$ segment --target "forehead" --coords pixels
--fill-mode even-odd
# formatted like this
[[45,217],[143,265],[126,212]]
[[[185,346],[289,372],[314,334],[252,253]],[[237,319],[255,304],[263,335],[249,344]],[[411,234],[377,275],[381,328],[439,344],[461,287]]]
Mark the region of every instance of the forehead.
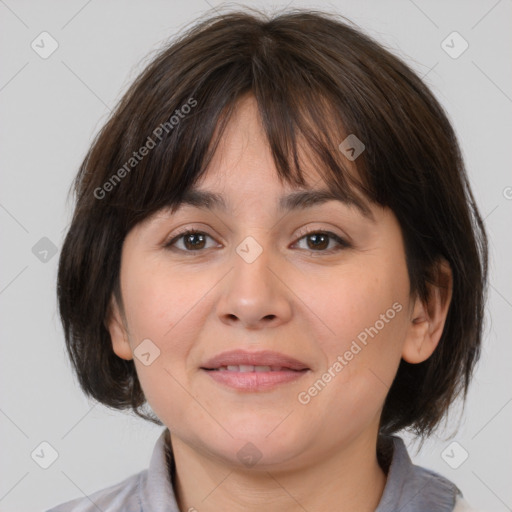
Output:
[[[218,144],[206,171],[197,183],[208,183],[208,189],[215,182],[241,179],[245,183],[251,181],[258,183],[263,180],[275,182],[277,172],[274,152],[279,152],[278,161],[286,160],[293,167],[299,166],[303,172],[305,187],[310,188],[324,180],[325,174],[322,170],[325,166],[317,152],[321,153],[324,158],[329,151],[331,163],[341,163],[345,173],[357,179],[358,175],[357,165],[343,156],[338,146],[345,137],[345,129],[340,119],[336,116],[324,116],[321,126],[309,119],[310,114],[302,108],[295,118],[288,120],[289,125],[285,131],[273,121],[271,113],[265,109],[265,126],[256,99],[252,93],[248,93],[237,100],[228,119],[217,123],[212,137]],[[323,99],[320,102],[323,106],[327,100]],[[311,148],[315,139],[315,149]],[[305,129],[310,136],[306,138]],[[291,183],[291,187],[296,188],[295,184]]]
[[[372,214],[369,202],[365,200],[353,189],[343,191],[329,183],[311,157],[303,150],[303,146],[299,144],[298,149],[305,185],[299,185],[291,179],[287,180],[281,178],[278,173],[276,167],[254,96],[248,95],[240,99],[222,134],[215,152],[205,172],[197,182],[185,192],[176,207],[189,206],[228,213],[233,210],[232,199],[241,197],[244,201],[261,200],[268,197],[275,201],[277,212],[303,209],[333,201],[338,201],[355,208],[365,216],[371,219]],[[358,173],[350,161],[347,166],[350,174]]]

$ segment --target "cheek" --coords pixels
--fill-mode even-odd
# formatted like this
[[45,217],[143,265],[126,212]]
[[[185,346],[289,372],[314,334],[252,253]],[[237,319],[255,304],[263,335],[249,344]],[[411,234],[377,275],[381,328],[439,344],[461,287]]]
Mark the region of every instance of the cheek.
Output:
[[147,262],[143,265],[139,265],[138,269],[145,269],[130,274],[129,279],[126,279],[124,292],[127,299],[126,307],[132,334],[138,338],[153,338],[160,344],[164,344],[179,328],[180,323],[205,292],[207,288],[204,278],[201,282],[196,283],[189,276],[185,278],[184,273]]
[[400,361],[402,344],[405,337],[407,324],[406,305],[408,294],[408,276],[405,268],[397,264],[384,264],[375,262],[375,265],[366,264],[360,267],[354,267],[331,281],[323,294],[317,294],[314,305],[321,314],[321,320],[329,326],[331,333],[322,339],[321,344],[326,360],[326,367],[322,370],[335,375],[335,377],[325,376],[332,383],[327,386],[330,390],[325,396],[331,410],[337,410],[339,414],[362,413],[362,409],[367,409],[369,416],[379,409],[392,382]]
[[131,311],[130,324],[132,348],[136,350],[137,345],[148,338],[155,345],[150,345],[150,351],[155,350],[157,355],[149,365],[143,364],[142,359],[134,358],[137,374],[146,399],[157,416],[173,431],[180,425],[179,417],[168,411],[184,411],[189,404],[191,398],[182,386],[186,386],[186,376],[184,372],[184,366],[191,348],[191,331],[185,332],[188,318],[187,314],[195,302],[190,286],[185,286],[177,276],[154,271],[142,273],[130,283],[130,291],[126,293],[131,297]]
[[123,283],[123,291],[130,330],[132,350],[137,350],[137,346],[144,340],[150,339],[156,346],[158,355],[150,365],[145,365],[135,356],[135,362],[138,376],[146,398],[159,417],[165,416],[170,402],[177,411],[189,405],[190,397],[181,386],[187,386],[189,369],[187,365],[195,343],[200,337],[200,330],[207,310],[205,297],[215,284],[215,276],[200,274],[196,276],[169,268],[168,265],[146,261],[137,265],[137,272],[126,273]]
[[367,265],[363,267],[354,267],[333,279],[331,279],[323,293],[317,293],[314,302],[324,321],[330,328],[333,334],[329,345],[330,349],[342,349],[353,340],[364,342],[375,337],[390,339],[395,338],[398,332],[403,332],[408,283],[407,276],[404,270],[399,267],[394,269],[387,265],[372,266]]

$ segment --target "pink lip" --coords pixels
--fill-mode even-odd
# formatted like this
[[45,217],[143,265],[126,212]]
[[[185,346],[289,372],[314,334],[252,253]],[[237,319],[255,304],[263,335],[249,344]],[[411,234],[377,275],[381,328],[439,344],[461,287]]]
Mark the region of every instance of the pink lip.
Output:
[[250,352],[242,350],[233,350],[218,354],[204,363],[201,368],[208,370],[216,369],[222,366],[235,365],[244,365],[265,366],[284,367],[282,369],[299,371],[309,369],[307,365],[292,357],[273,351],[265,350],[267,351]]
[[285,370],[265,372],[243,372],[224,370],[203,370],[205,373],[217,382],[238,390],[249,391],[262,391],[271,389],[278,385],[293,381],[302,377],[308,370],[297,371],[291,370]]
[[[271,351],[249,352],[241,350],[237,350],[222,353],[210,359],[200,368],[217,382],[238,390],[253,391],[259,391],[268,390],[280,384],[291,382],[303,376],[309,369],[305,364],[292,357]],[[278,367],[282,369],[275,371],[260,371],[245,372],[222,369],[218,367],[245,365]]]

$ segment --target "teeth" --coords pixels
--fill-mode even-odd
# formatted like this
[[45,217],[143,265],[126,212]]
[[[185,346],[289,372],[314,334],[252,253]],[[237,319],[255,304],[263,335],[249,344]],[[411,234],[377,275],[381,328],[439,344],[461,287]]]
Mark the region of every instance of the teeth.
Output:
[[254,366],[254,370],[257,372],[264,372],[273,371],[270,366]]
[[229,365],[227,366],[222,366],[217,369],[218,370],[233,371],[245,373],[246,372],[261,372],[278,371],[282,370],[282,367],[273,367],[265,365]]

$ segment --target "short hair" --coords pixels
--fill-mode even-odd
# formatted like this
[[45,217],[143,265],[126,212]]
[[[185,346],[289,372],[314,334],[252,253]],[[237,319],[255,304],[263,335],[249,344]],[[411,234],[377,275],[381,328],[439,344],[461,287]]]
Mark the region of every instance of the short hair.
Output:
[[[220,13],[201,19],[158,52],[126,92],[88,150],[73,183],[76,205],[60,256],[57,289],[59,310],[69,356],[83,392],[110,408],[131,409],[139,416],[162,426],[161,420],[143,410],[146,403],[133,360],[124,360],[114,353],[107,324],[113,295],[122,307],[119,278],[122,244],[132,227],[163,208],[176,208],[184,195],[205,171],[233,111],[244,94],[253,94],[279,177],[290,184],[305,186],[296,141],[318,163],[329,186],[346,199],[356,201],[362,196],[372,203],[391,209],[398,220],[403,236],[411,294],[428,303],[430,283],[439,284],[439,261],[448,261],[453,277],[453,293],[441,339],[432,356],[420,364],[410,364],[402,359],[385,401],[380,422],[380,433],[390,434],[405,428],[423,437],[429,436],[458,396],[465,397],[480,351],[487,280],[487,235],[471,191],[458,142],[447,115],[430,90],[409,66],[343,16],[323,11],[294,9],[270,16],[249,7],[243,11]],[[352,172],[339,144],[350,134],[364,143],[364,151],[352,162],[357,172]]]

